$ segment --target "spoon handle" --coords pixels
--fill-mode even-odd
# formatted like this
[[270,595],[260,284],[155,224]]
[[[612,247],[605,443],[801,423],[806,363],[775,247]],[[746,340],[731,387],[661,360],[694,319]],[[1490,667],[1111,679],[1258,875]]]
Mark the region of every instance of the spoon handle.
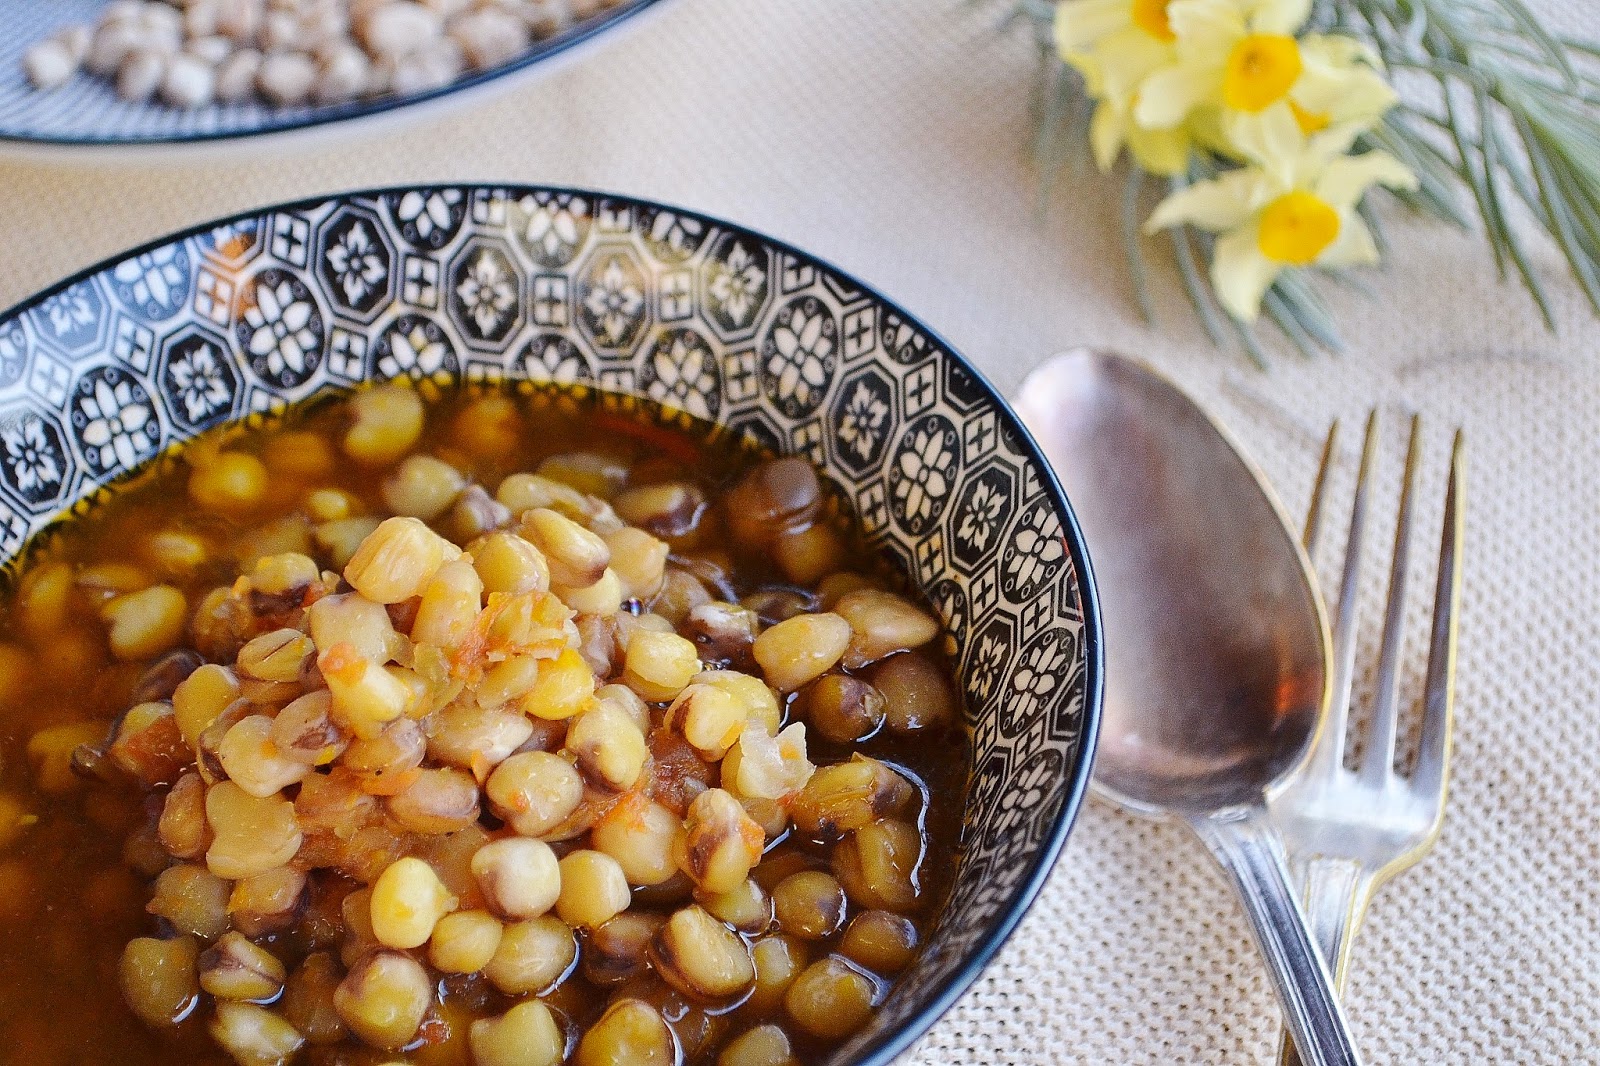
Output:
[[1288,1026],[1306,1066],[1359,1066],[1361,1061],[1336,997],[1329,972],[1312,938],[1306,918],[1291,887],[1281,842],[1268,824],[1265,806],[1258,805],[1190,818],[1189,823],[1231,879],[1241,897],[1255,937],[1267,961]]

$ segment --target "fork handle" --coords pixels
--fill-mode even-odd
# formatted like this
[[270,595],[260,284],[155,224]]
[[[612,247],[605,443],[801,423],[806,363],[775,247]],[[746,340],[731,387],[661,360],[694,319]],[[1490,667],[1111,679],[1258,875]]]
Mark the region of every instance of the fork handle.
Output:
[[1189,823],[1231,879],[1242,900],[1256,940],[1265,957],[1283,1012],[1309,1066],[1360,1066],[1361,1061],[1334,991],[1331,976],[1318,951],[1289,880],[1281,840],[1268,821],[1265,804],[1254,804],[1211,814],[1190,816]]
[[[1303,889],[1303,906],[1314,938],[1331,971],[1335,991],[1342,999],[1352,940],[1371,894],[1374,881],[1359,862],[1345,858],[1316,856],[1297,864]],[[1279,1066],[1304,1066],[1289,1031],[1284,1030],[1280,1039]]]

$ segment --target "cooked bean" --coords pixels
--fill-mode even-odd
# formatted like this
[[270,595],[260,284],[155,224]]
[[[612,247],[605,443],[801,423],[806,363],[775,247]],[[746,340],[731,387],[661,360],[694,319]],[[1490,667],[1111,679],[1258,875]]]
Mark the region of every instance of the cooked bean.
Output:
[[626,650],[623,682],[644,699],[650,701],[666,701],[676,697],[700,669],[697,650],[692,642],[675,634],[646,631],[635,633]]
[[569,648],[564,650],[554,660],[542,660],[535,684],[520,698],[520,706],[525,713],[548,720],[564,720],[584,710],[592,701],[595,687],[593,673],[576,652]]
[[344,1024],[358,1037],[374,1047],[394,1051],[408,1044],[415,1035],[433,1000],[433,986],[422,966],[404,953],[378,950],[357,963],[337,988],[334,995],[335,1008]]
[[337,461],[330,444],[322,435],[309,431],[288,430],[276,433],[266,439],[262,449],[262,458],[269,471],[275,475],[302,481],[324,478],[333,473]]
[[506,925],[492,958],[483,970],[485,976],[500,991],[513,996],[543,994],[569,973],[577,956],[577,945],[571,927],[551,914]]
[[570,853],[560,860],[560,894],[556,904],[557,913],[570,926],[594,929],[627,908],[632,900],[626,876],[620,864],[610,856],[594,850],[578,850]]
[[900,972],[914,959],[919,945],[919,935],[916,926],[908,919],[884,910],[867,910],[858,914],[847,927],[839,948],[841,954],[878,975],[889,976]]
[[407,713],[416,694],[402,680],[371,660],[360,655],[353,645],[339,642],[319,657],[318,666],[331,694],[333,715],[337,723],[360,739],[370,740],[378,737],[389,723]]
[[696,899],[709,913],[743,933],[753,936],[764,933],[771,923],[773,915],[772,900],[756,881],[748,878],[732,889],[715,895],[697,892]]
[[160,654],[174,647],[182,637],[185,625],[187,602],[183,593],[171,585],[156,585],[139,591],[126,593],[110,600],[100,609],[101,617],[109,624],[109,640],[112,654],[125,661],[143,660]]
[[482,486],[470,485],[462,491],[451,508],[445,523],[445,527],[451,538],[460,543],[470,542],[483,535],[502,528],[510,523],[512,516],[509,508],[498,502]]
[[34,772],[34,783],[41,792],[53,795],[63,795],[81,787],[85,780],[73,770],[74,753],[83,745],[94,745],[102,742],[108,729],[105,721],[91,720],[47,727],[36,732],[28,739],[27,756]]
[[274,795],[282,789],[303,779],[312,770],[309,765],[281,753],[271,738],[274,720],[263,715],[249,715],[233,725],[224,736],[218,751],[218,757],[230,780],[252,796],[262,798]]
[[387,947],[404,950],[418,947],[427,942],[440,918],[457,907],[458,901],[447,889],[430,866],[418,858],[407,856],[398,860],[385,869],[374,885],[370,905],[370,918],[375,938]]
[[814,768],[808,759],[804,724],[794,722],[774,737],[761,728],[747,728],[722,762],[722,777],[725,787],[743,799],[781,800],[805,788],[814,777]]
[[650,946],[650,956],[658,974],[685,995],[710,1000],[730,998],[746,990],[754,982],[754,969],[747,946],[733,931],[697,904],[676,911],[660,929]]
[[239,1066],[277,1066],[290,1060],[305,1042],[305,1037],[288,1022],[270,1010],[256,1004],[223,1000],[217,1004],[215,1017],[208,1027],[208,1032],[233,1058]]
[[466,479],[456,468],[431,456],[414,455],[406,458],[382,484],[382,497],[388,508],[396,514],[431,521],[449,509],[466,485]]
[[836,569],[843,560],[848,549],[844,539],[828,524],[819,522],[807,526],[785,530],[775,537],[771,546],[772,555],[779,568],[790,581],[806,585],[814,584],[818,579]]
[[618,613],[626,596],[622,580],[614,569],[608,566],[602,573],[600,579],[591,585],[582,587],[571,587],[553,583],[552,589],[568,607],[581,615],[612,616]]
[[269,736],[278,757],[311,766],[321,766],[333,762],[348,746],[349,738],[332,718],[332,699],[328,690],[319,690],[300,697],[284,707],[271,722]]
[[617,496],[613,503],[619,516],[628,523],[642,528],[654,536],[669,541],[684,538],[694,531],[707,507],[705,496],[698,487],[690,484],[675,482],[631,488]]
[[793,1054],[788,1036],[781,1027],[773,1024],[764,1024],[747,1031],[727,1044],[717,1060],[717,1066],[797,1066],[798,1061]]
[[344,1038],[346,1032],[335,1006],[335,994],[344,974],[337,960],[328,952],[317,952],[308,956],[287,982],[282,1003],[285,1017],[310,1043],[319,1045],[334,1043]]
[[655,595],[662,586],[668,554],[668,545],[641,529],[626,526],[604,538],[611,552],[611,565],[621,580],[624,598],[647,600]]
[[817,1037],[837,1039],[847,1036],[863,1025],[876,1004],[879,994],[876,982],[839,957],[831,955],[810,965],[794,981],[785,994],[784,1001],[789,1016],[803,1029]]
[[723,502],[723,511],[730,533],[743,544],[753,548],[765,547],[783,530],[810,524],[821,506],[821,487],[814,468],[805,459],[786,457],[764,463],[754,469],[728,493]]
[[852,627],[852,638],[844,659],[846,667],[858,668],[897,653],[920,647],[933,640],[940,630],[937,620],[907,600],[890,592],[876,589],[862,589],[842,595],[833,610],[847,620]]
[[294,805],[278,796],[254,797],[231,781],[223,781],[209,788],[206,797],[206,814],[215,838],[206,854],[207,865],[214,874],[229,879],[244,878],[288,863],[298,850],[303,838],[295,817]]
[[713,598],[702,583],[693,576],[680,568],[669,565],[664,575],[662,587],[650,603],[652,611],[665,617],[675,625],[682,623],[694,608],[712,602]]
[[311,637],[320,651],[325,652],[340,644],[348,644],[359,656],[379,664],[389,662],[400,645],[400,639],[384,606],[356,593],[330,595],[320,599],[309,608],[306,615]]
[[794,712],[808,723],[812,729],[827,739],[839,743],[855,743],[871,737],[884,723],[884,697],[876,688],[859,678],[842,674],[825,674],[799,692],[793,706]]
[[741,598],[741,605],[755,612],[762,625],[773,626],[803,614],[809,613],[817,608],[816,598],[803,590],[790,586],[761,588]]
[[729,664],[747,662],[759,625],[759,620],[754,612],[738,604],[715,601],[691,607],[684,624],[685,634],[697,645],[701,659]]
[[244,513],[259,507],[267,493],[269,474],[264,464],[253,455],[235,452],[224,452],[193,471],[189,483],[190,498],[203,510],[231,514]]
[[242,879],[234,883],[227,904],[228,915],[236,929],[250,937],[266,936],[280,931],[293,924],[299,915],[307,896],[307,877],[304,872],[289,866],[281,866]]
[[203,659],[191,649],[176,649],[159,658],[142,673],[129,698],[135,704],[157,701],[170,701],[178,686],[190,675],[204,664]]
[[516,594],[548,591],[551,579],[550,568],[543,554],[533,543],[512,532],[492,532],[472,545],[473,563],[482,581],[486,593]]
[[278,996],[284,986],[287,976],[284,966],[275,956],[237,932],[228,932],[198,957],[199,983],[204,991],[220,999],[248,1001],[270,1001]]
[[852,899],[863,906],[898,912],[914,909],[918,903],[920,891],[918,875],[922,849],[921,837],[916,827],[898,819],[887,818],[859,827],[834,849],[833,868]]
[[673,843],[682,828],[681,820],[668,808],[639,794],[629,794],[598,820],[591,830],[590,840],[593,847],[614,859],[621,867],[628,882],[633,885],[656,885],[665,882],[678,872]]
[[478,849],[471,859],[471,871],[487,901],[500,915],[515,919],[526,919],[541,916],[555,906],[562,890],[562,872],[554,852],[542,841],[518,837],[510,837],[490,842]]
[[361,543],[343,571],[345,579],[363,596],[378,603],[393,604],[420,595],[449,556],[459,550],[416,518],[394,517],[383,520]]
[[889,767],[879,761],[856,754],[849,761],[820,768],[809,778],[792,807],[795,824],[806,832],[836,835],[864,826],[879,818],[897,813],[911,800],[911,786]]
[[536,999],[518,1004],[499,1017],[482,1019],[472,1022],[469,1031],[469,1042],[474,1063],[478,1066],[556,1066],[565,1058],[566,1038],[550,1009]]
[[669,709],[669,720],[675,723],[685,738],[709,761],[719,761],[738,739],[749,721],[748,711],[739,698],[722,687],[705,684],[691,684],[682,690]]
[[147,912],[165,919],[179,932],[209,940],[216,938],[227,930],[229,922],[227,907],[230,889],[228,883],[201,865],[181,863],[169,867],[156,878],[152,898],[145,908]]
[[695,798],[688,808],[679,856],[680,866],[702,891],[713,894],[731,891],[740,885],[760,858],[765,839],[763,832],[733,795],[719,788],[705,791]]
[[158,825],[158,832],[162,843],[176,859],[197,859],[203,856],[211,841],[211,831],[205,817],[205,785],[197,773],[189,772],[181,775],[167,795]]
[[664,923],[664,918],[654,914],[623,912],[589,932],[583,942],[580,954],[583,976],[592,983],[603,986],[622,984],[645,972],[649,964],[648,952],[650,943]]
[[483,910],[464,910],[444,915],[435,926],[429,944],[429,961],[435,968],[447,973],[471,974],[480,971],[489,964],[497,950],[503,934],[503,926],[495,916]]
[[200,667],[176,687],[172,698],[175,720],[185,741],[192,746],[197,743],[200,735],[225,709],[239,698],[239,683],[233,671],[222,665],[208,664]]
[[482,603],[483,585],[470,560],[459,558],[441,565],[425,588],[409,635],[417,643],[448,649],[458,648],[471,633]]
[[771,627],[756,638],[751,650],[768,682],[783,692],[793,691],[826,672],[837,663],[848,645],[852,633],[849,623],[835,613],[798,615]]
[[577,760],[577,764],[593,784],[619,792],[627,791],[638,781],[648,758],[649,750],[643,733],[628,714],[612,705],[596,705],[573,720],[566,739],[566,748]]
[[184,936],[168,940],[140,937],[129,941],[122,955],[119,969],[124,996],[133,1012],[148,1025],[157,1028],[175,1025],[189,1015],[196,1003],[199,989],[196,969],[199,947],[193,938]]
[[776,735],[780,728],[783,713],[776,693],[761,679],[742,672],[727,670],[704,671],[693,679],[693,683],[707,685],[724,690],[739,700],[748,718],[760,724],[769,735]]
[[453,833],[477,822],[479,814],[479,793],[477,784],[471,776],[459,770],[447,769],[423,769],[415,780],[403,791],[386,799],[386,806],[391,817],[402,827],[411,832],[427,835]]
[[546,507],[535,507],[521,514],[521,528],[523,535],[539,549],[548,563],[552,583],[571,588],[583,588],[592,585],[601,579],[611,560],[611,550],[604,539],[566,516]]
[[820,871],[805,871],[788,876],[774,887],[772,895],[774,913],[779,926],[784,932],[809,940],[818,940],[828,937],[840,927],[845,917],[846,903],[844,890],[835,878]]
[[428,757],[451,766],[469,770],[487,777],[490,770],[500,765],[532,736],[534,727],[524,715],[513,711],[488,709],[472,704],[458,704],[446,708],[430,717],[428,724]]
[[548,833],[570,816],[580,803],[583,793],[582,777],[572,764],[558,756],[547,752],[522,752],[501,762],[487,780],[485,790],[492,810],[522,835],[533,837]]
[[895,655],[877,665],[869,676],[870,682],[884,694],[887,728],[896,733],[911,733],[946,724],[954,719],[957,711],[957,697],[948,676],[935,661],[919,653]]
[[380,522],[377,517],[357,515],[345,518],[323,521],[315,527],[312,538],[335,568],[341,570],[347,565],[361,545],[376,529]]
[[638,695],[626,686],[617,684],[603,686],[594,693],[597,706],[610,706],[626,715],[644,733],[648,734],[651,727],[651,718],[649,709]]
[[630,998],[616,1001],[606,1011],[583,1035],[578,1045],[575,1062],[579,1066],[670,1066],[676,1061],[676,1044],[671,1028],[655,1008],[639,1000]]
[[423,427],[424,412],[422,403],[414,391],[395,385],[386,385],[359,393],[349,402],[354,422],[344,437],[343,446],[345,453],[358,461],[371,465],[381,465],[394,461],[412,447],[420,435]]
[[342,757],[341,764],[361,777],[366,791],[379,795],[398,795],[420,778],[420,772],[413,773],[420,765],[426,753],[426,738],[420,725],[410,718],[397,718],[371,737],[358,737],[349,744]]

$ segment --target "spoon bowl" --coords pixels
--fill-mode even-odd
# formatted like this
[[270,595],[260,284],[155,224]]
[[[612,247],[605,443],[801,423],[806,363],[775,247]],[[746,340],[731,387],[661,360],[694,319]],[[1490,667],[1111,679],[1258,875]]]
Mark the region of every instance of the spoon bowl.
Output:
[[1266,483],[1226,435],[1175,386],[1139,364],[1103,352],[1079,351],[1052,358],[1024,381],[1016,406],[1077,506],[1102,595],[1107,671],[1105,710],[1094,780],[1105,797],[1141,814],[1178,817],[1193,829],[1234,884],[1266,961],[1296,1044],[1309,1066],[1357,1066],[1360,1061],[1329,976],[1290,884],[1280,836],[1267,818],[1267,795],[1284,784],[1313,747],[1329,703],[1331,650],[1328,626],[1308,561]]
[[1221,429],[1169,382],[1127,359],[1082,350],[1048,363],[1028,378],[1016,403],[1078,508],[1102,588],[1128,592],[1106,595],[1103,609],[1109,649],[1106,700],[1093,786],[1119,804],[1149,813],[1210,810],[1254,801],[1292,773],[1310,747],[1329,691],[1328,626],[1308,561],[1270,490]]

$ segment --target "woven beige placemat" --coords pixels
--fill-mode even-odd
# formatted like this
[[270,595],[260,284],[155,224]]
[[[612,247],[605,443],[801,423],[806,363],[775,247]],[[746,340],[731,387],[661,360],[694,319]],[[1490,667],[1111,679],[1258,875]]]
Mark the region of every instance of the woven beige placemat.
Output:
[[[1429,543],[1436,537],[1449,428],[1464,424],[1469,437],[1470,495],[1454,788],[1444,838],[1424,864],[1383,891],[1356,946],[1348,1012],[1373,1064],[1600,1062],[1600,934],[1594,884],[1600,860],[1600,646],[1593,605],[1600,600],[1600,327],[1563,279],[1558,255],[1536,243],[1535,266],[1552,282],[1561,334],[1546,334],[1521,291],[1499,283],[1479,239],[1398,218],[1388,270],[1371,278],[1376,296],[1332,293],[1349,352],[1310,363],[1284,352],[1266,375],[1209,346],[1187,311],[1170,268],[1154,272],[1160,330],[1139,323],[1123,269],[1112,187],[1090,175],[1063,174],[1040,215],[1025,106],[1035,61],[1028,43],[990,32],[997,11],[923,0],[671,0],[652,18],[569,67],[490,102],[374,138],[339,140],[312,151],[175,167],[99,170],[0,164],[0,304],[127,246],[247,206],[363,185],[459,178],[579,183],[675,202],[752,225],[829,258],[914,310],[1009,390],[1040,357],[1079,343],[1106,345],[1145,356],[1182,380],[1235,429],[1296,509],[1303,506],[1328,419],[1360,419],[1373,403],[1390,415],[1379,527],[1392,516],[1405,411],[1429,415],[1419,513]],[[1041,898],[997,962],[908,1058],[913,1063],[1143,1064],[1268,1062],[1277,1033],[1277,1010],[1237,909],[1197,845],[1175,827],[1145,824],[1091,804]],[[1411,631],[1423,633],[1434,553],[1419,549]],[[1547,10],[1600,29],[1596,10],[1549,0]],[[1365,606],[1369,661],[1382,585],[1373,573]],[[1347,499],[1357,434],[1348,434],[1340,462],[1341,503]],[[1411,656],[1407,691],[1415,692],[1421,660]]]

